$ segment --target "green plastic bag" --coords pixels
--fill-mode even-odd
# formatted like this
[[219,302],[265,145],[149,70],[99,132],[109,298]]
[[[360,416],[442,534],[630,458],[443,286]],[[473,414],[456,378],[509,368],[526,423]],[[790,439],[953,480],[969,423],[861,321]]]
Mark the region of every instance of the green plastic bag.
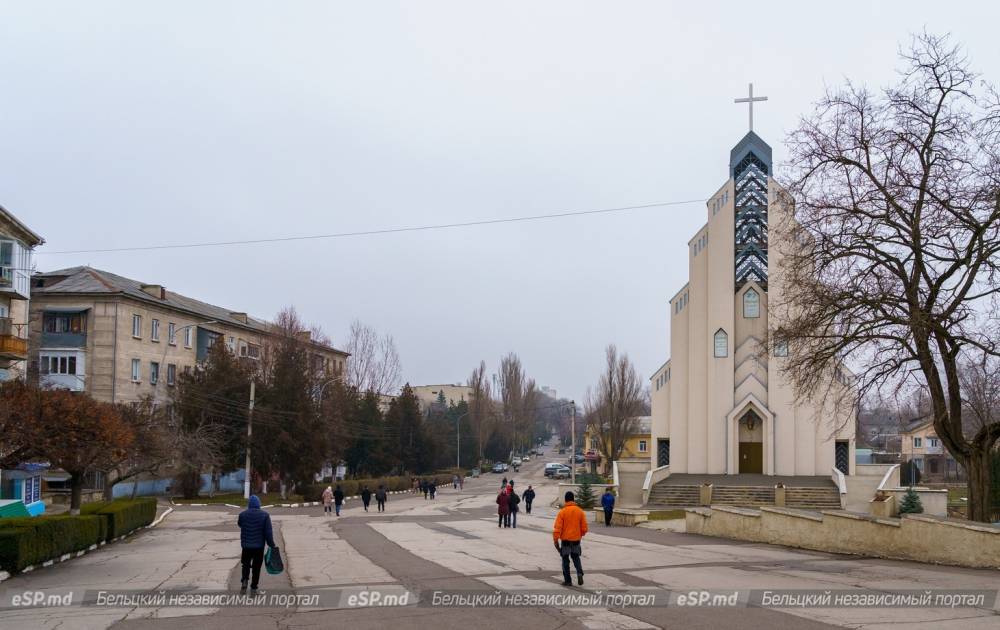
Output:
[[264,563],[267,574],[276,575],[283,573],[284,567],[279,548],[277,547],[269,547],[265,553]]

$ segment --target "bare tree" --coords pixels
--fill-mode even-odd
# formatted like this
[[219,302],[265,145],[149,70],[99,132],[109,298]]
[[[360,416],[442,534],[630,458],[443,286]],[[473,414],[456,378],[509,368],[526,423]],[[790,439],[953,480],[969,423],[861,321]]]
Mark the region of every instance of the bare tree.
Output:
[[478,457],[481,461],[483,457],[483,447],[491,429],[493,414],[493,405],[490,382],[486,374],[485,362],[481,361],[479,366],[474,369],[467,382],[471,390],[471,398],[469,402],[469,409],[470,423],[477,435],[478,443]]
[[513,451],[522,446],[534,423],[536,400],[538,392],[534,381],[526,377],[520,358],[514,353],[510,353],[501,359],[497,385],[504,425],[511,433],[511,446]]
[[393,337],[389,334],[381,335],[372,327],[355,320],[351,325],[349,338],[345,349],[351,354],[347,368],[347,383],[362,392],[371,392],[381,395],[392,395],[399,389],[401,382],[401,365]]
[[[792,177],[788,189],[796,204],[792,213],[790,199],[777,206],[783,216],[777,223],[780,288],[769,296],[777,323],[772,338],[789,346],[786,370],[800,396],[812,397],[830,389],[831,383],[852,384],[860,397],[884,389],[927,388],[935,430],[947,449],[969,472],[969,518],[980,521],[989,519],[990,451],[1000,437],[1000,422],[993,421],[970,433],[963,426],[962,363],[1000,355],[996,310],[1000,288],[999,113],[996,91],[988,86],[977,96],[979,82],[959,48],[945,38],[926,34],[914,38],[910,51],[901,54],[905,67],[897,84],[878,92],[852,85],[828,93],[789,137]],[[850,360],[852,375],[846,371],[843,361]]]
[[611,344],[606,349],[606,362],[596,389],[588,391],[585,412],[586,421],[592,433],[599,438],[599,451],[604,459],[603,466],[606,475],[612,462],[619,459],[629,437],[636,432],[638,422],[637,418],[644,410],[644,385],[627,354],[619,354],[615,345]]

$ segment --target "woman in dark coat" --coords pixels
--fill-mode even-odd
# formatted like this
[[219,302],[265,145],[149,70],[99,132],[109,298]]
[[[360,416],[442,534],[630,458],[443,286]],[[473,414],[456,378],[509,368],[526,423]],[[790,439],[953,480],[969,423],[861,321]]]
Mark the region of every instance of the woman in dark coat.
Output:
[[508,495],[503,490],[498,493],[496,500],[498,507],[498,527],[502,527],[509,526],[509,504]]

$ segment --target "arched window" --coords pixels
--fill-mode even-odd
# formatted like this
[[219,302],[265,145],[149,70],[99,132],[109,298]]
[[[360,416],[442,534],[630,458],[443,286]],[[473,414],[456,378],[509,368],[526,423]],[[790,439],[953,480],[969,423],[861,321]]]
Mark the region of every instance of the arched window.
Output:
[[758,318],[760,314],[760,297],[757,291],[751,288],[744,293],[743,300],[743,314],[744,318]]
[[723,329],[719,329],[714,336],[714,356],[719,358],[728,356],[728,335]]

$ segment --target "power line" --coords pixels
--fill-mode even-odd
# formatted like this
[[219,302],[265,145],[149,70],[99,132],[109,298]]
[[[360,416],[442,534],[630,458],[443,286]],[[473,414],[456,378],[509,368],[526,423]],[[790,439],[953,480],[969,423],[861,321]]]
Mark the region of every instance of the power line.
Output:
[[384,235],[401,233],[461,228],[583,216],[624,212],[651,208],[703,203],[704,199],[660,202],[647,204],[598,209],[560,212],[517,217],[486,219],[473,221],[367,230],[360,231],[310,235],[193,243],[184,243],[89,249],[46,251],[39,254],[54,255],[96,253],[113,253],[156,250],[200,248],[329,239]]

